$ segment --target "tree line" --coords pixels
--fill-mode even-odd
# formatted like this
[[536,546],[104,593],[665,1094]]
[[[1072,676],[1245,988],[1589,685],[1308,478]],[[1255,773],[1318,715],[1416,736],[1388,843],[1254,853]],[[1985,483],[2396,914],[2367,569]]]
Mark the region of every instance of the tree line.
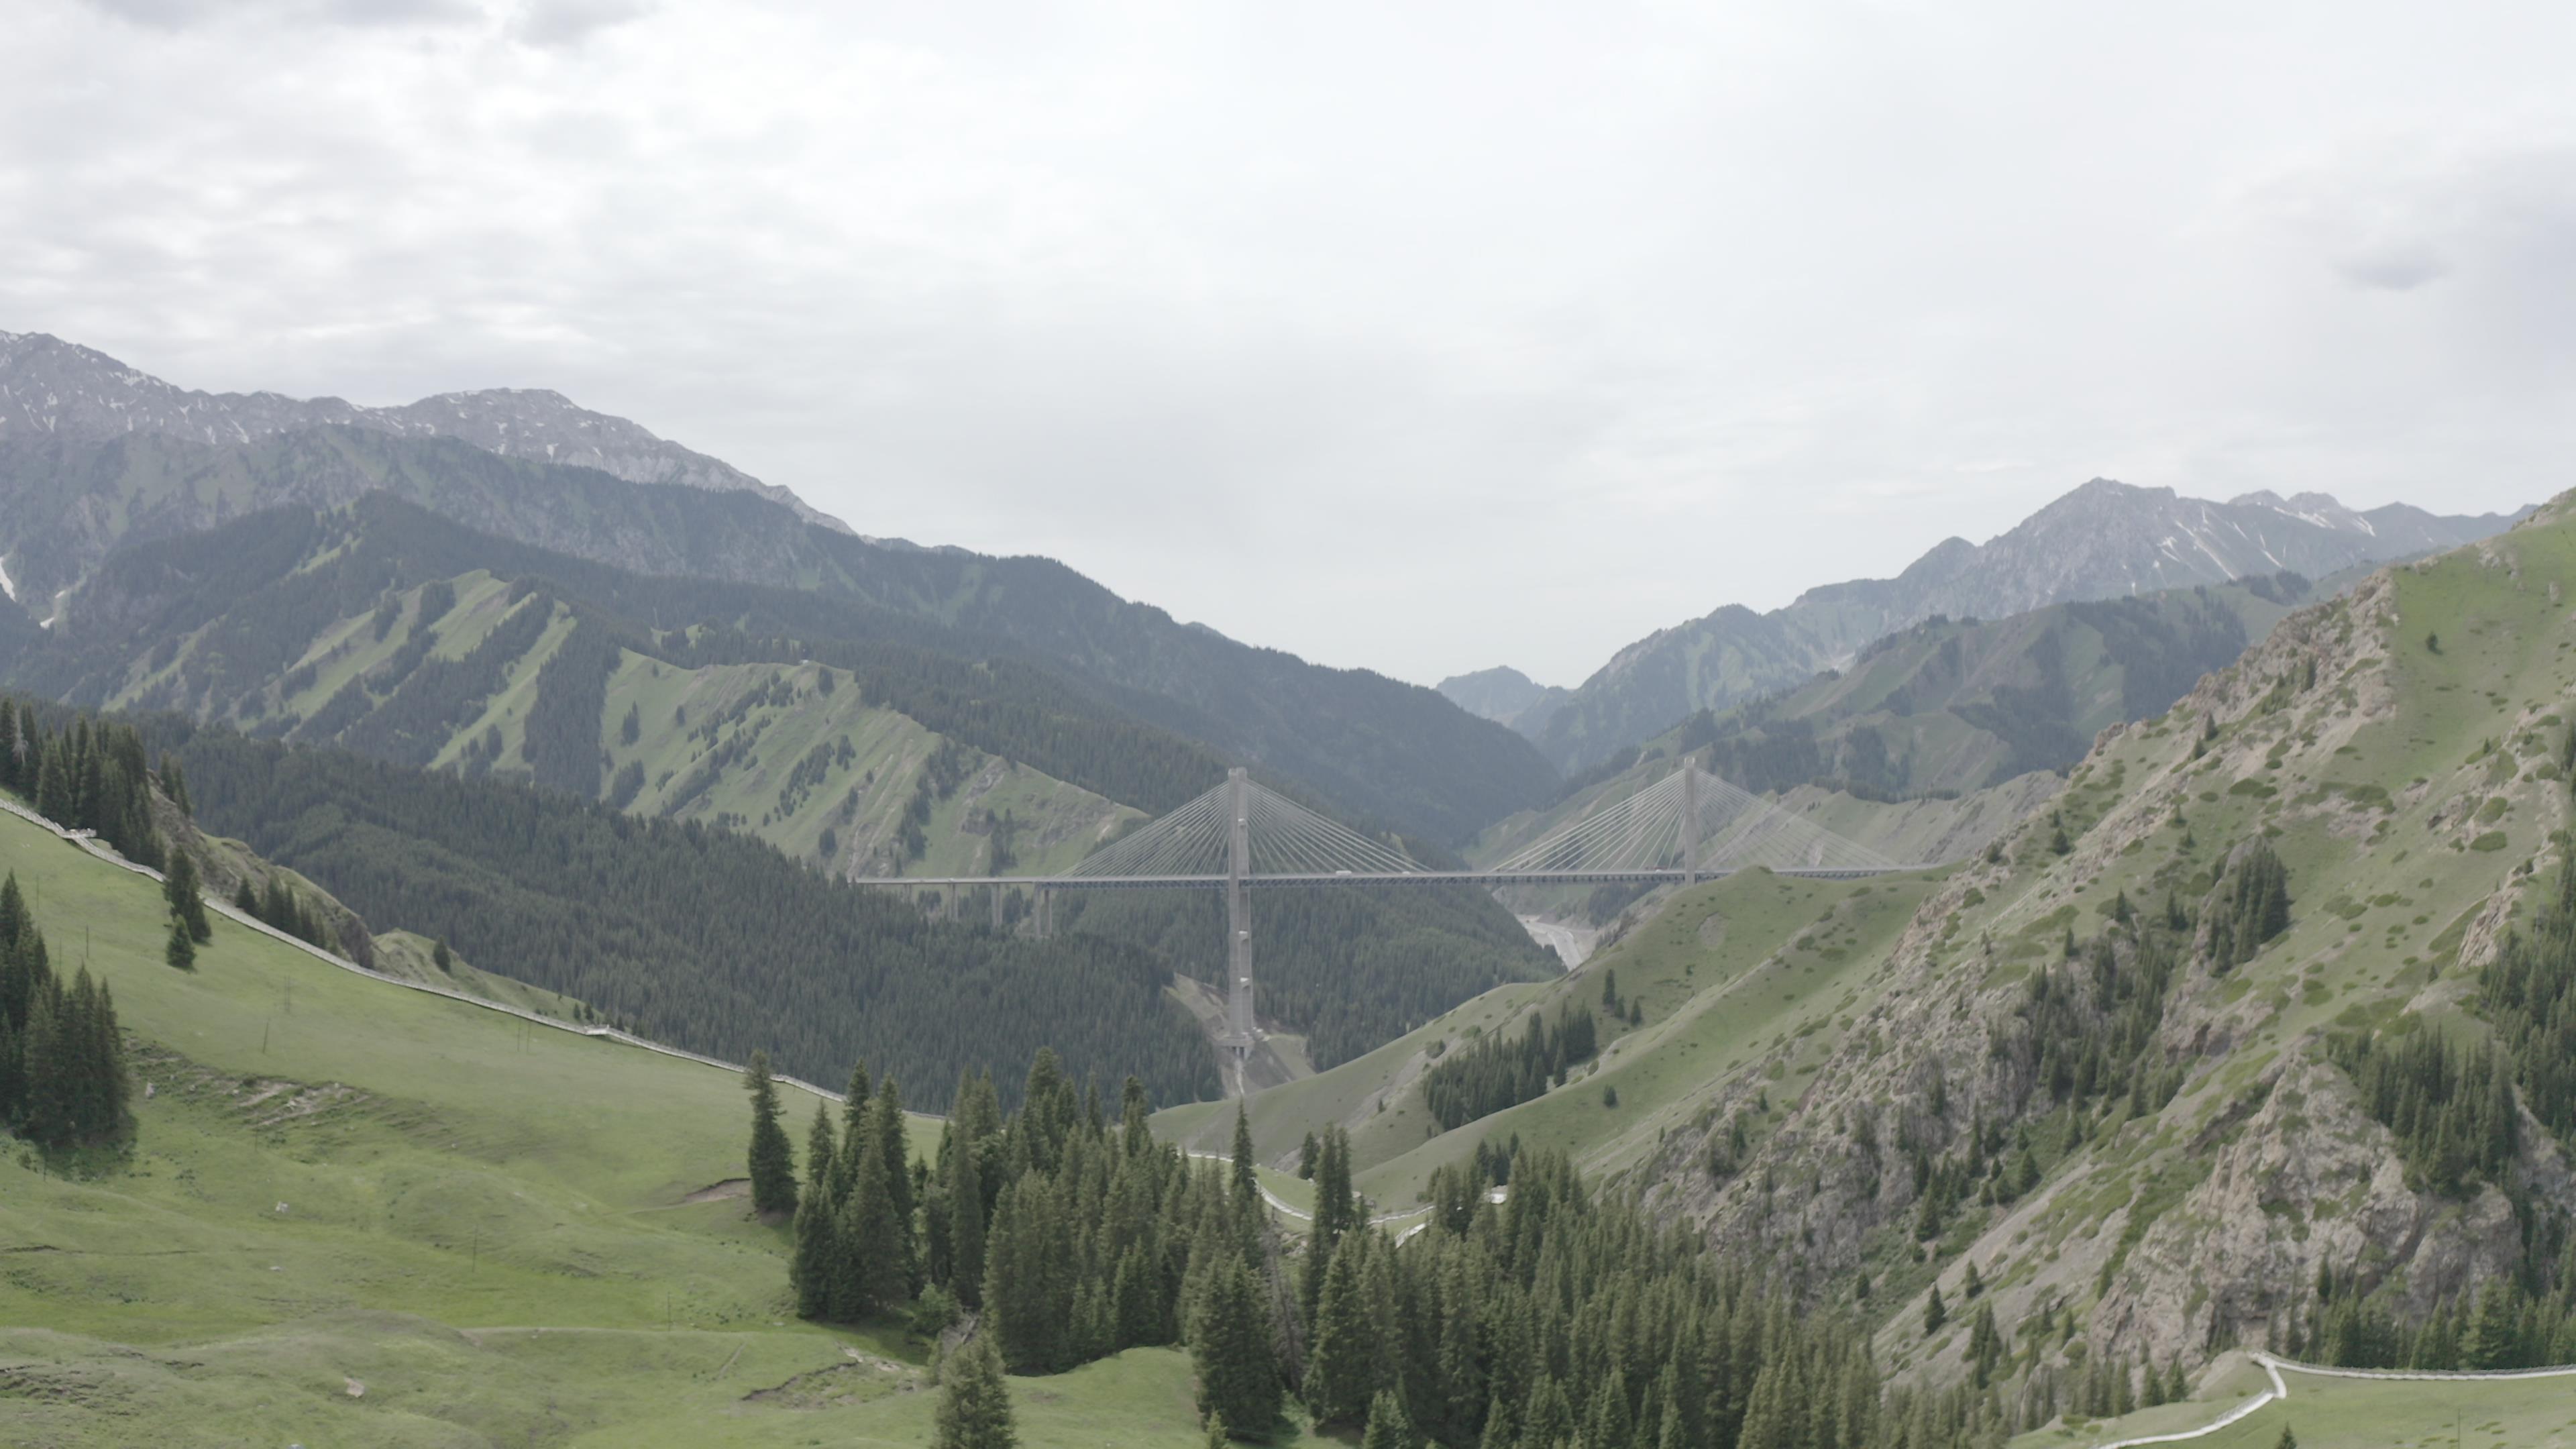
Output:
[[[1213,1435],[1255,1440],[1275,1433],[1292,1403],[1320,1430],[1359,1432],[1364,1444],[1559,1449],[1637,1445],[1780,1449],[1965,1449],[2026,1425],[1996,1389],[1885,1390],[1860,1326],[1803,1308],[1714,1254],[1687,1228],[1657,1225],[1633,1200],[1593,1192],[1563,1155],[1536,1149],[1435,1173],[1422,1231],[1402,1239],[1371,1222],[1349,1183],[1347,1140],[1329,1132],[1318,1148],[1315,1218],[1303,1240],[1281,1232],[1261,1193],[1247,1127],[1239,1114],[1232,1162],[1192,1161],[1147,1131],[1145,1088],[1130,1080],[1115,1112],[1041,1052],[1009,1114],[986,1079],[963,1083],[934,1160],[914,1168],[900,1157],[899,1096],[859,1074],[840,1118],[818,1107],[798,1182],[772,1090],[753,1078],[755,1200],[796,1204],[790,1288],[802,1313],[827,1320],[899,1312],[930,1333],[973,1311],[973,1336],[944,1364],[940,1443],[966,1449],[1007,1442],[1008,1402],[991,1370],[1050,1375],[1137,1345],[1185,1345]],[[1482,1168],[1509,1161],[1509,1193],[1498,1203]]]
[[1571,1068],[1591,1059],[1597,1049],[1597,1021],[1589,1005],[1568,1001],[1551,1024],[1532,1011],[1517,1038],[1495,1033],[1480,1037],[1462,1050],[1450,1051],[1423,1076],[1425,1104],[1445,1131],[1544,1095],[1553,1086],[1563,1085]]
[[939,1108],[958,1073],[1055,1044],[1076,1070],[1114,1078],[1133,1072],[1169,1101],[1216,1095],[1215,1067],[1194,1022],[1164,994],[1170,969],[1147,952],[1078,932],[1036,942],[960,922],[932,921],[896,897],[822,877],[758,840],[690,822],[644,821],[556,793],[409,769],[327,748],[282,745],[162,716],[149,722],[156,744],[181,760],[201,819],[320,884],[362,917],[419,931],[504,974],[583,1000],[611,1021],[690,1049],[743,1060],[756,1045],[772,1049],[781,1069],[814,1079],[861,1055],[912,1081],[934,1082],[928,1105]]
[[50,1151],[117,1144],[130,1140],[134,1125],[128,1106],[129,1086],[122,1042],[110,989],[81,966],[67,982],[57,973],[13,872],[0,882],[0,1128]]
[[[38,813],[70,829],[90,829],[128,859],[157,869],[163,862],[163,845],[151,814],[151,782],[144,741],[139,730],[0,696],[0,786],[28,798]],[[48,728],[48,717],[62,721]]]

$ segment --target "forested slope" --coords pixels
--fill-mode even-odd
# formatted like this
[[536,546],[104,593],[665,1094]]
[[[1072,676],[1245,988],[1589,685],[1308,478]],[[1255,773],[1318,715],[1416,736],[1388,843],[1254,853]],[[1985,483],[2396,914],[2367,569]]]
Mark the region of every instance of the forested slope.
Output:
[[[917,1099],[937,1105],[965,1069],[1010,1062],[1052,1044],[1081,1075],[1142,1077],[1169,1101],[1216,1093],[1214,1063],[1190,1016],[1166,992],[1171,970],[1154,954],[1090,934],[1041,941],[928,918],[890,894],[842,884],[801,866],[757,840],[690,822],[641,821],[554,793],[396,766],[334,750],[281,745],[161,715],[126,752],[181,765],[198,821],[313,879],[376,929],[399,927],[448,943],[484,968],[572,998],[641,1034],[735,1060],[765,1047],[795,1074],[830,1081],[862,1057],[919,1085]],[[36,706],[7,716],[49,759],[91,735],[89,722]]]
[[[53,609],[52,592],[95,575],[113,546],[180,537],[280,504],[332,510],[383,492],[484,536],[464,557],[442,544],[446,577],[482,568],[509,578],[530,572],[528,554],[551,553],[541,570],[598,607],[638,620],[658,617],[653,601],[667,592],[676,619],[724,618],[748,634],[904,642],[977,661],[1015,656],[1081,685],[1120,714],[1267,766],[1348,813],[1449,842],[1546,793],[1554,772],[1527,742],[1425,690],[1360,670],[1334,670],[1182,625],[1154,606],[1125,601],[1055,561],[883,545],[810,522],[754,492],[629,483],[600,472],[496,455],[454,439],[397,437],[348,427],[321,427],[221,446],[171,436],[133,435],[86,443],[33,439],[0,446],[0,526],[22,559],[39,552],[48,566],[28,574],[29,601]],[[61,605],[65,624],[120,605],[75,597]],[[569,568],[570,560],[606,566],[623,580]]]

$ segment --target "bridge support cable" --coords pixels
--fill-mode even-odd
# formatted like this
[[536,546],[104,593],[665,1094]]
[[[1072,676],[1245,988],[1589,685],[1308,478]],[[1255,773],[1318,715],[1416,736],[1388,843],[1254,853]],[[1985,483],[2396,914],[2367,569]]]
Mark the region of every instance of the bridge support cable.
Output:
[[964,919],[960,886],[988,888],[992,929],[1005,929],[1005,890],[1028,888],[1031,930],[1042,940],[1054,934],[1056,897],[1069,889],[1221,889],[1226,893],[1225,1014],[1217,1040],[1239,1063],[1258,1044],[1250,899],[1254,888],[1353,886],[1683,885],[1749,868],[1842,880],[1910,869],[1684,761],[1683,767],[1619,800],[1600,805],[1487,870],[1430,870],[1389,841],[1372,838],[1260,786],[1238,767],[1214,788],[1094,852],[1061,875],[1028,877],[870,878],[852,883],[891,888],[949,920]]
[[1688,885],[1705,876],[1753,867],[1790,871],[1877,872],[1903,868],[1882,854],[1845,838],[1699,768],[1695,761],[1623,799],[1607,804],[1492,867],[1494,874],[1569,873],[1670,870]]

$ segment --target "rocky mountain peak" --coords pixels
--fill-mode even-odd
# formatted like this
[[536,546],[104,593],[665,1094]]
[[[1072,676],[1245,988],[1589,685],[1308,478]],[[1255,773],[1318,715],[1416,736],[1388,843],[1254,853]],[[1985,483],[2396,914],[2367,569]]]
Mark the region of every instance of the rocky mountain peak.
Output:
[[813,508],[784,487],[763,482],[722,461],[658,436],[631,420],[584,409],[550,389],[495,388],[437,395],[404,405],[372,408],[333,397],[298,399],[267,391],[216,394],[180,388],[91,348],[45,334],[0,332],[0,444],[30,437],[96,442],[136,433],[164,434],[216,446],[323,427],[343,426],[407,437],[450,437],[504,456],[598,469],[626,481],[757,492],[807,519],[848,533],[847,525]]

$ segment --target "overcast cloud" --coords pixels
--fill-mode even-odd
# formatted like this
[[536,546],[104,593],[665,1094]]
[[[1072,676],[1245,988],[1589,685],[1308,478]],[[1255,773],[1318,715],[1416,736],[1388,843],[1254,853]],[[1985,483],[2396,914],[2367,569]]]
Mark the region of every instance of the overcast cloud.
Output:
[[2221,497],[2259,487],[2483,512],[2576,483],[2576,5],[1783,3],[1737,6],[793,5],[570,0],[16,0],[0,50],[0,329],[54,331],[186,386],[399,402],[451,388],[548,385],[790,487],[864,532],[1059,557],[1113,587],[1244,639],[1421,681],[1502,661],[1571,684],[1630,639],[1729,601],[1775,607],[1809,585],[1896,570],[1946,534],[1984,539],[2091,475]]

